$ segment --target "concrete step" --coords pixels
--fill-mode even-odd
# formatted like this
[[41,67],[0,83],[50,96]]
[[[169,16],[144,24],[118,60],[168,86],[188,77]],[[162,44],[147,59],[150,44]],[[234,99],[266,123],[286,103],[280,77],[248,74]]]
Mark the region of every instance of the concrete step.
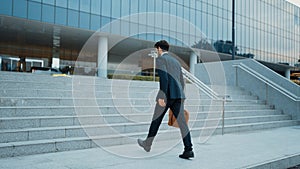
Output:
[[[74,107],[65,107],[59,106],[61,107],[25,107],[21,108],[17,107],[10,107],[0,108],[0,118],[11,117],[20,117],[41,116],[68,116],[77,115],[76,111]],[[227,114],[228,114],[243,115],[243,113],[248,113],[245,115],[254,114],[252,115],[267,114],[281,114],[281,112],[277,110],[272,109],[252,110],[232,110],[230,111],[226,109],[225,111],[227,116]],[[91,115],[105,115],[108,113],[112,116],[116,115],[120,115],[119,111],[104,112],[104,110],[108,110],[105,108],[101,109],[96,107],[95,108],[83,109],[87,110],[91,110],[86,113],[86,115],[90,114]],[[201,109],[197,106],[187,106],[186,104],[186,108],[190,113],[196,112],[199,114],[207,114],[208,111],[192,111],[192,109],[195,110]],[[152,115],[154,110],[154,106],[149,106],[147,110],[137,109],[140,110],[137,114],[148,114]],[[135,113],[130,113],[128,110],[127,112],[123,108],[121,114],[130,115]],[[216,113],[213,111],[209,111],[209,112],[210,113]],[[216,111],[220,113],[222,111]]]
[[[126,114],[104,115],[99,114],[97,115],[84,115],[62,116],[63,115],[57,116],[41,116],[19,117],[8,117],[0,118],[0,129],[12,129],[31,128],[46,127],[65,126],[80,125],[82,121],[83,121],[89,124],[117,123],[121,123],[133,121],[140,122],[147,122],[151,120],[152,114],[150,113],[142,113],[137,114]],[[193,120],[203,119],[210,118],[215,118],[219,119],[223,112],[204,112],[200,113],[190,112],[190,119]],[[249,116],[244,116],[247,114],[243,112],[239,113],[240,116],[233,116],[231,112],[225,112],[225,116],[229,119],[245,118],[258,117],[252,114]],[[285,115],[271,115],[278,117],[282,117]],[[265,117],[272,117],[269,115]],[[261,119],[257,119],[258,122]],[[234,114],[237,115],[237,113]]]
[[[124,80],[113,80],[82,76],[60,77],[18,73],[6,73],[0,72],[0,157],[5,157],[62,151],[90,148],[96,147],[98,142],[101,146],[108,146],[124,144],[135,144],[137,138],[145,138],[153,115],[155,99],[159,86],[157,82],[148,82]],[[205,136],[215,134],[238,132],[296,125],[300,124],[287,115],[283,115],[281,111],[277,110],[271,105],[266,105],[265,101],[260,100],[249,92],[233,86],[210,86],[213,90],[222,95],[226,96],[229,102],[225,103],[224,109],[221,101],[213,101],[201,91],[191,84],[187,83],[186,92],[187,99],[184,106],[190,113],[189,125],[191,129],[193,137]],[[180,139],[179,129],[167,126],[168,115],[166,115],[159,130],[158,139],[167,140]],[[222,131],[222,117],[223,109],[225,118],[225,127]]]
[[[61,138],[68,137],[79,137],[86,136],[88,132],[90,136],[104,135],[108,135],[113,132],[117,132],[121,134],[127,133],[147,131],[150,124],[151,120],[150,116],[145,116],[137,121],[133,122],[129,122],[123,119],[119,119],[119,122],[110,122],[105,118],[100,119],[96,119],[91,117],[80,117],[78,121],[78,119],[72,119],[74,122],[66,126],[67,123],[58,124],[53,121],[53,119],[47,119],[52,121],[39,124],[35,124],[32,126],[23,124],[23,126],[18,129],[16,125],[10,129],[0,129],[0,143],[9,142],[23,141],[27,141],[45,139]],[[265,116],[236,117],[225,118],[225,125],[242,125],[250,123],[268,122],[277,121],[283,121],[290,120],[292,117],[285,115],[269,115]],[[222,125],[222,121],[220,117],[219,118],[203,119],[195,119],[191,118],[189,122],[190,128],[196,128],[203,127],[208,124],[218,126]],[[165,118],[160,128],[161,130],[168,129],[167,122],[167,118]]]
[[[150,105],[154,103],[155,97],[147,97],[137,98],[129,97],[119,98],[121,97],[115,98],[108,97],[106,98],[83,98],[63,97],[7,97],[0,97],[0,107],[11,106],[74,106],[74,104],[81,104],[87,106],[91,106],[95,105],[95,100],[98,106],[111,106],[113,105],[118,106],[133,105],[131,106],[140,105]],[[244,105],[261,104],[265,104],[265,101],[256,100],[252,99],[252,100],[233,99],[226,103],[226,105]],[[186,104],[197,105],[209,105],[215,102],[210,99],[197,99],[187,98],[185,102]]]
[[[147,132],[138,132],[119,135],[121,134],[116,134],[86,137],[73,137],[52,139],[40,140],[28,141],[24,141],[5,143],[0,143],[0,158],[26,155],[35,154],[55,152],[62,151],[67,151],[71,150],[93,148],[99,146],[109,146],[125,144],[136,144],[136,138],[145,138]],[[231,125],[225,126],[224,131],[225,133],[240,132],[242,131],[257,130],[296,125],[299,123],[296,121],[287,120],[289,121],[276,121],[261,123],[252,123],[241,125]],[[171,139],[179,137],[178,129],[173,129],[168,130],[160,130],[160,134],[157,139],[158,140]],[[207,130],[213,130],[215,129],[209,128],[192,128],[191,131],[193,137],[205,136]],[[213,134],[221,134],[223,129],[219,126],[215,130]]]
[[[0,117],[11,117],[28,116],[32,116],[41,114],[50,115],[58,115],[56,114],[65,115],[72,115],[76,114],[83,115],[88,115],[111,114],[123,114],[144,113],[148,113],[152,114],[154,110],[154,105],[150,105],[134,106],[130,105],[122,106],[97,106],[99,105],[91,106],[66,106],[29,106],[7,107],[0,107]],[[189,104],[185,105],[185,109],[191,112],[217,111],[223,111],[222,103],[215,103],[217,104],[205,105],[191,105]],[[251,105],[225,105],[225,111],[248,110],[267,110],[272,109],[270,106],[262,104],[260,105],[255,104]]]

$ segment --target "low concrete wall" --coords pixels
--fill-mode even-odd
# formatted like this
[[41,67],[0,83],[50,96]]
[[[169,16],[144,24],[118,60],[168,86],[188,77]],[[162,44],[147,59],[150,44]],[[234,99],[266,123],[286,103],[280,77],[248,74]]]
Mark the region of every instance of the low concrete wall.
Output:
[[260,74],[270,81],[275,83],[294,95],[299,98],[300,94],[300,87],[286,78],[280,75],[263,65],[256,61],[252,59],[245,59],[241,60],[227,61],[219,62],[203,63],[195,65],[195,76],[204,83],[208,85],[217,84],[211,82],[216,82],[216,80],[212,80],[210,73],[214,68],[219,71],[220,74],[224,74],[223,81],[220,85],[224,84],[228,86],[237,86],[251,92],[259,97],[259,99],[266,101],[268,105],[274,105],[276,109],[281,110],[285,114],[290,114],[294,120],[300,120],[300,102],[292,100],[287,96],[278,91],[256,77],[241,69],[233,66],[242,63],[256,72]]

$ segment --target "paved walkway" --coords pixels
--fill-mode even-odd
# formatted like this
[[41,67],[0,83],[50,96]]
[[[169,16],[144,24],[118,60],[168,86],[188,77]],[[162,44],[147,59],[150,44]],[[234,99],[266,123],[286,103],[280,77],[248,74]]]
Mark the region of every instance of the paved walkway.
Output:
[[[173,169],[181,168],[196,169],[218,169],[251,168],[264,163],[270,163],[268,164],[259,168],[285,168],[283,164],[287,162],[293,165],[300,164],[300,126],[293,126],[282,128],[244,133],[226,134],[223,136],[219,135],[211,137],[207,142],[203,144],[199,143],[199,138],[193,139],[196,158],[191,160],[186,160],[178,158],[178,154],[182,153],[182,147],[181,142],[167,151],[164,149],[170,144],[167,142],[156,142],[150,153],[144,152],[137,144],[133,145],[129,145],[115,146],[105,150],[100,148],[55,153],[41,154],[28,156],[0,159],[0,168],[3,169],[68,169],[152,169],[160,168]],[[278,160],[282,160],[282,163],[271,163]],[[295,157],[289,159],[284,161],[285,157]],[[120,155],[115,155],[117,151]]]

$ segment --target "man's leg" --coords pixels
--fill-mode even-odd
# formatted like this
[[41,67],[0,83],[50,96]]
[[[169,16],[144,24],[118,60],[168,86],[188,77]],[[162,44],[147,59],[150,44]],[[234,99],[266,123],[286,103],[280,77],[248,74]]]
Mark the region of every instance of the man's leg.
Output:
[[184,104],[183,100],[179,99],[176,99],[176,101],[170,107],[174,114],[174,116],[175,116],[179,126],[184,145],[184,153],[179,157],[183,158],[187,158],[194,157],[194,153],[191,151],[193,150],[192,145],[190,132],[184,116]]
[[161,107],[157,102],[155,108],[154,113],[152,119],[151,126],[150,124],[148,135],[146,139],[147,140],[144,140],[138,139],[138,144],[142,147],[143,147],[145,151],[149,152],[151,148],[151,146],[155,136],[156,136],[161,123],[167,110],[168,110],[168,106],[164,107]]

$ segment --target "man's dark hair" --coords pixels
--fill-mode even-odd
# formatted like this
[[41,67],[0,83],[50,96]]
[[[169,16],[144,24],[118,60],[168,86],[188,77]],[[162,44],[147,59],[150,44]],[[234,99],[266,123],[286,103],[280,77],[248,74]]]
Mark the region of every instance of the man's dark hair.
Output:
[[161,41],[156,42],[154,46],[155,48],[159,48],[159,46],[162,50],[167,51],[169,50],[169,46],[168,42],[164,40],[159,40]]

